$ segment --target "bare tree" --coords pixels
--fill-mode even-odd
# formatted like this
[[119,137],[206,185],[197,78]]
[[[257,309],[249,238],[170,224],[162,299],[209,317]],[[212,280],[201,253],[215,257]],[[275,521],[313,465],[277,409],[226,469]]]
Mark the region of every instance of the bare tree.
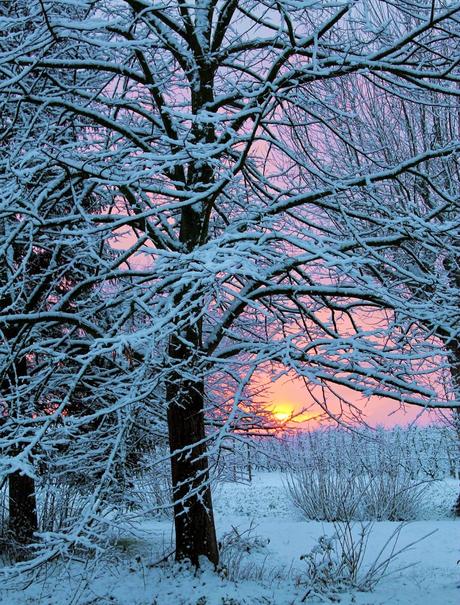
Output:
[[[446,334],[455,334],[458,308],[436,309],[427,297],[408,298],[405,279],[408,269],[391,258],[391,251],[407,242],[444,244],[442,228],[449,216],[438,208],[455,203],[443,186],[437,186],[436,208],[415,213],[400,204],[397,216],[382,209],[389,183],[428,164],[458,154],[460,143],[456,135],[419,153],[366,164],[366,170],[330,169],[327,133],[359,147],[353,130],[346,134],[333,126],[338,97],[326,85],[347,78],[359,89],[364,78],[376,91],[384,87],[390,99],[417,93],[420,104],[432,90],[447,98],[457,94],[458,4],[368,2],[346,3],[237,0],[153,3],[147,0],[104,0],[68,3],[72,10],[63,18],[59,0],[29,2],[26,16],[3,19],[3,31],[28,31],[23,36],[7,35],[8,50],[0,57],[0,95],[39,116],[52,109],[79,134],[57,146],[46,140],[37,152],[65,171],[69,188],[77,180],[85,185],[72,191],[74,206],[50,217],[36,209],[18,212],[26,223],[37,219],[45,233],[59,223],[61,240],[82,241],[96,233],[107,242],[123,236],[126,246],[112,265],[91,252],[99,271],[91,283],[107,293],[97,312],[116,311],[109,329],[99,327],[94,310],[81,305],[66,315],[64,306],[79,299],[82,285],[76,284],[50,304],[46,314],[7,312],[0,319],[11,325],[58,321],[92,334],[91,354],[125,359],[117,410],[153,396],[152,414],[167,415],[172,468],[177,558],[199,563],[200,556],[219,562],[209,483],[208,443],[219,444],[227,428],[252,406],[243,395],[255,372],[273,366],[294,372],[318,388],[347,388],[421,406],[448,407],[458,403],[449,397],[442,401],[433,379],[449,362],[428,325],[439,324]],[[214,430],[206,430],[206,412],[217,403],[212,397],[220,376],[234,391],[226,396],[227,421]],[[105,200],[92,212],[79,202],[86,186]],[[302,126],[305,136],[302,155],[292,133]],[[402,279],[382,280],[381,265]],[[37,75],[35,84],[26,79],[32,68]],[[302,122],[291,119],[298,109]],[[84,363],[77,380],[84,381]],[[68,70],[72,82],[60,76]],[[57,414],[65,414],[65,399]],[[12,193],[10,208],[18,201]]]
[[[368,261],[362,265],[376,281],[401,287],[411,305],[431,302],[433,308],[437,307],[441,314],[452,313],[451,329],[446,330],[444,320],[440,321],[428,310],[421,320],[444,347],[449,366],[446,374],[439,373],[438,392],[445,391],[444,395],[458,401],[460,353],[458,331],[459,285],[458,201],[460,182],[458,158],[454,155],[429,162],[425,162],[389,182],[380,194],[379,201],[382,211],[398,220],[410,220],[427,237],[409,238],[394,247],[386,247],[383,251],[384,261],[380,252],[370,252]],[[364,75],[357,88],[355,82],[346,78],[338,83],[327,84],[329,91],[337,100],[337,108],[331,115],[326,136],[328,152],[327,159],[329,173],[335,170],[346,171],[352,176],[384,165],[395,164],[407,157],[425,153],[432,147],[441,148],[446,141],[455,139],[460,131],[457,95],[447,96],[435,90],[412,96],[403,91],[396,97],[386,86],[376,87]],[[294,134],[301,156],[300,166],[308,166],[308,131],[299,126]],[[356,192],[355,201],[363,208],[370,208],[368,191]],[[429,233],[422,221],[425,215],[433,216],[433,228]],[[302,124],[301,111],[297,109],[290,118]],[[454,423],[459,409],[453,408]],[[311,178],[308,170],[303,178]]]
[[[82,212],[98,213],[102,198],[77,175],[71,176],[48,155],[39,151],[40,147],[57,147],[77,140],[75,131],[59,109],[43,110],[38,116],[26,104],[20,105],[7,96],[2,106],[1,123],[0,181],[2,186],[0,296],[2,312],[0,357],[1,361],[0,438],[2,458],[1,486],[8,481],[8,540],[17,559],[29,556],[27,546],[36,541],[39,522],[37,511],[36,480],[52,459],[56,475],[71,480],[72,475],[100,477],[101,472],[93,455],[89,472],[86,464],[77,469],[65,464],[70,456],[74,465],[78,459],[71,437],[80,434],[78,451],[101,453],[101,446],[87,447],[98,433],[102,440],[98,419],[101,383],[112,380],[114,371],[119,375],[119,363],[99,355],[86,364],[84,381],[74,381],[80,370],[78,356],[90,349],[91,338],[102,334],[107,321],[107,312],[98,315],[98,331],[89,323],[81,322],[76,315],[83,307],[88,318],[100,302],[100,293],[94,290],[99,266],[91,257],[114,263],[104,239],[96,236],[61,237],[62,216]],[[20,40],[34,31],[27,19],[27,6],[20,1],[1,5],[1,15],[7,22],[27,20],[26,27],[10,27],[10,36]],[[40,74],[32,69],[22,83],[40,89]],[[110,388],[104,387],[104,407],[113,402],[114,395]],[[63,431],[60,409],[63,398],[67,425]],[[61,315],[47,313],[60,300]],[[71,82],[71,72],[65,72],[61,83]],[[39,216],[47,218],[48,226],[41,225]],[[71,300],[65,301],[70,290],[74,293]],[[83,437],[89,430],[92,434],[90,440]],[[62,432],[68,442],[63,446]],[[34,429],[43,421],[39,432]],[[110,451],[110,439],[105,448]]]

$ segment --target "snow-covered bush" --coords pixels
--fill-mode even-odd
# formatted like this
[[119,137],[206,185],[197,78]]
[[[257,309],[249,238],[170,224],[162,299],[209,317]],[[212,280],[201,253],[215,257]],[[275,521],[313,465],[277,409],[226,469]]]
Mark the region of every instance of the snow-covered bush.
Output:
[[[367,481],[361,491],[362,495],[357,506],[358,518],[376,520],[404,521],[417,518],[420,509],[422,496],[428,486],[428,482],[414,481],[405,468],[390,472],[374,473]],[[366,478],[360,477],[360,483],[366,482]]]
[[315,471],[307,468],[298,472],[293,472],[287,475],[285,481],[285,488],[294,505],[303,512],[304,516],[308,519],[332,521],[351,518],[355,517],[359,494],[357,483],[349,473],[342,473]]
[[251,522],[250,526],[244,530],[232,526],[231,530],[225,533],[220,540],[219,545],[221,553],[220,560],[220,569],[222,574],[230,580],[235,581],[246,580],[261,581],[264,579],[265,571],[264,562],[259,565],[252,560],[248,562],[247,557],[253,553],[262,553],[270,541],[263,538],[254,533],[255,525]]
[[422,493],[427,484],[413,481],[408,474],[403,471],[398,473],[377,473],[373,476],[346,471],[338,473],[330,469],[316,470],[307,469],[288,474],[285,481],[286,490],[294,505],[301,510],[307,519],[332,521],[353,519],[358,520],[381,520],[402,521],[416,518]]
[[399,555],[410,548],[414,544],[408,544],[396,550],[397,543],[404,524],[399,524],[386,541],[373,559],[369,561],[365,561],[367,547],[374,523],[353,523],[346,521],[334,523],[334,534],[330,536],[320,536],[316,545],[306,554],[301,556],[301,560],[305,561],[306,565],[305,574],[298,578],[298,582],[307,588],[303,601],[310,597],[323,598],[330,600],[337,600],[336,595],[340,593],[352,590],[365,591],[372,591],[379,582],[387,575],[396,571],[388,569]]
[[142,509],[145,512],[152,514],[161,518],[172,518],[172,488],[171,479],[167,472],[158,471],[155,473],[146,473],[135,480],[132,488],[127,496],[131,501],[133,507]]
[[49,480],[45,480],[38,486],[37,493],[37,502],[39,525],[40,531],[56,531],[61,530],[66,527],[81,514],[85,503],[85,500],[78,488],[75,485],[71,485],[61,482]]
[[419,472],[420,468],[412,465],[407,447],[409,443],[408,432],[402,436],[395,431],[379,431],[370,438],[367,433],[347,433],[343,431],[318,431],[300,439],[295,450],[290,451],[289,460],[290,468],[287,473],[285,481],[286,490],[294,504],[309,519],[333,521],[342,520],[409,520],[417,517],[421,497],[429,479],[426,473]]

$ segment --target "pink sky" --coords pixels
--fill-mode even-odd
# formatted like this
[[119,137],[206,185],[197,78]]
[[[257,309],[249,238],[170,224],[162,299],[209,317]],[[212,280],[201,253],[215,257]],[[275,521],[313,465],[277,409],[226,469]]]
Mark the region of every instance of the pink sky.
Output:
[[[363,411],[365,421],[371,426],[382,425],[386,427],[391,427],[397,425],[407,425],[414,422],[418,424],[430,424],[436,420],[436,415],[417,406],[406,405],[402,408],[400,404],[389,399],[375,397],[365,398],[358,394],[348,390],[346,396],[351,402]],[[312,400],[302,381],[303,380],[284,378],[279,379],[272,384],[270,388],[271,393],[269,398],[275,412],[282,414],[299,413],[311,404]],[[314,408],[299,417],[299,421],[306,417],[315,416]],[[306,422],[301,422],[301,426],[311,426],[319,422],[313,418]],[[330,406],[333,412],[339,409],[337,403],[331,401]]]
[[[339,392],[343,393],[353,405],[357,406],[363,413],[363,420],[373,427],[380,425],[387,427],[398,425],[407,425],[414,422],[418,424],[430,424],[436,420],[436,414],[417,406],[407,405],[403,407],[397,402],[388,399],[376,397],[366,398],[348,389],[338,388]],[[279,420],[285,421],[284,415],[300,414],[304,409],[310,407],[312,403],[312,399],[301,379],[283,377],[273,382],[263,400],[267,402],[267,407],[278,413]],[[116,230],[117,238],[111,241],[111,246],[115,249],[126,249],[135,243],[136,237],[129,228],[124,227]],[[295,426],[306,427],[317,426],[319,421],[314,418],[321,411],[317,406],[316,411],[311,409],[297,418]],[[135,257],[134,264],[142,266],[145,262],[145,255],[141,253]],[[327,402],[334,413],[340,408],[331,396],[332,400]]]

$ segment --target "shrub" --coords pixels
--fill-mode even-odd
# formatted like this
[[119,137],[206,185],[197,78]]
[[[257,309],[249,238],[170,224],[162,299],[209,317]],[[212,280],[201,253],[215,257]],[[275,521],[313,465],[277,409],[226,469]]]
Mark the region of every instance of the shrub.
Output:
[[80,516],[85,504],[85,499],[76,485],[61,482],[48,480],[46,481],[41,481],[37,489],[37,501],[39,525],[40,531],[57,531],[61,530],[67,526],[74,520]]
[[[220,569],[222,574],[231,581],[251,580],[260,582],[264,580],[266,575],[265,562],[266,556],[261,564],[247,560],[248,555],[255,553],[262,553],[269,542],[270,541],[259,536],[254,533],[255,526],[252,521],[250,525],[245,531],[233,526],[231,530],[223,535],[219,543],[220,551]],[[272,580],[279,576],[280,572],[275,570],[271,570],[270,575]]]
[[299,584],[307,589],[302,601],[306,601],[308,597],[324,598],[334,601],[338,601],[337,595],[342,592],[347,592],[351,590],[366,591],[372,591],[381,580],[391,573],[395,573],[398,569],[390,569],[390,565],[395,562],[398,556],[409,549],[415,544],[429,536],[432,532],[416,541],[406,545],[397,550],[396,548],[404,523],[400,523],[388,538],[374,559],[369,563],[365,563],[366,550],[374,523],[353,523],[346,521],[334,523],[334,534],[330,536],[321,536],[312,550],[300,558],[306,562],[305,574],[297,579]]
[[365,474],[359,469],[354,473],[346,469],[339,471],[324,467],[319,469],[308,468],[288,473],[285,479],[285,488],[295,506],[301,510],[307,519],[331,521],[364,520],[394,520],[404,521],[416,518],[422,494],[426,486],[426,482],[417,482],[411,479],[409,474],[403,469],[399,469],[394,472],[376,472],[372,475]]

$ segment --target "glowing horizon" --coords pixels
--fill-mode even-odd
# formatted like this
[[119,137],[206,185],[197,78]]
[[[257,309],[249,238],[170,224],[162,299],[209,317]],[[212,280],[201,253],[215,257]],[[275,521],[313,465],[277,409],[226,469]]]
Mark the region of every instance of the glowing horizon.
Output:
[[[270,402],[267,406],[268,411],[281,423],[285,425],[286,429],[293,428],[306,429],[320,426],[325,416],[324,412],[312,399],[301,379],[288,377],[284,377],[274,381],[270,386],[268,398]],[[398,402],[383,398],[375,397],[365,398],[358,393],[348,392],[344,394],[362,415],[365,422],[371,426],[383,426],[390,428],[398,425],[421,424],[429,424],[435,420],[434,412],[415,406],[408,405],[403,406]],[[337,414],[340,407],[338,400],[334,401],[331,396],[330,407],[332,413]]]

